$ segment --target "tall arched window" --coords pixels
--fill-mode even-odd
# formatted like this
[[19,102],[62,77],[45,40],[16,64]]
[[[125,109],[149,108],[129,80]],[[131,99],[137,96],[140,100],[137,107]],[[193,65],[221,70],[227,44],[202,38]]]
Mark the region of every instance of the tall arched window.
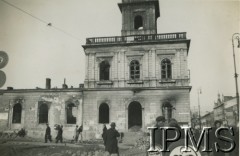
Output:
[[143,20],[142,16],[138,15],[134,18],[134,29],[138,30],[143,29]]
[[109,73],[110,69],[110,63],[109,65],[108,61],[102,61],[100,64],[100,80],[109,80],[110,79],[109,77],[110,73],[109,75],[110,71]]
[[172,74],[171,61],[168,59],[166,58],[162,60],[161,65],[161,78],[164,79],[171,79],[172,78]]
[[76,124],[76,120],[77,108],[73,103],[67,105],[67,111],[66,109],[67,115],[67,124]]
[[130,77],[132,80],[136,80],[140,79],[140,65],[138,61],[137,60],[133,60],[132,62],[131,60],[130,67]]
[[109,108],[108,104],[104,103],[100,105],[99,110],[99,123],[109,123]]
[[20,103],[18,103],[14,105],[13,110],[13,114],[12,123],[21,123],[21,117],[22,111],[22,107]]
[[39,123],[48,123],[48,105],[46,104],[40,104],[39,109]]

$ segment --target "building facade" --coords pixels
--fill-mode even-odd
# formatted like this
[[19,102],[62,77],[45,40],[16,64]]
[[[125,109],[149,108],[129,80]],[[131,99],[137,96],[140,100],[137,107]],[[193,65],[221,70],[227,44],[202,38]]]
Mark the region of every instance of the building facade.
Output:
[[52,130],[52,135],[55,136],[57,131],[53,130],[55,124],[59,124],[64,126],[64,131],[65,138],[72,138],[74,133],[74,129],[77,123],[79,126],[82,122],[82,93],[81,89],[53,89],[50,88],[46,89],[15,89],[5,90],[0,96],[1,109],[0,110],[0,131],[9,130],[18,130],[22,128],[27,129],[27,135],[32,137],[43,138],[45,134],[46,124],[48,122]]
[[[85,87],[83,96],[84,102],[83,112],[85,129],[90,133],[95,134],[90,130],[97,127],[100,129],[104,123],[116,122],[117,128],[121,131],[128,131],[135,127],[142,131],[147,130],[147,126],[152,125],[158,115],[175,118],[182,124],[188,124],[190,121],[190,108],[189,93],[191,89],[189,85],[189,74],[187,64],[188,54],[190,42],[186,37],[186,33],[157,34],[157,19],[160,15],[159,4],[158,0],[124,0],[118,5],[122,14],[122,36],[87,38],[86,43],[83,47],[86,57],[86,75],[84,85]],[[104,117],[103,113],[109,114]]]
[[213,111],[214,115],[214,119],[215,121],[218,120],[222,121],[224,125],[233,126],[238,126],[239,122],[239,117],[237,109],[237,102],[236,97],[228,96],[222,96],[222,98],[220,97],[220,93],[218,96],[218,101],[216,102],[215,103]]
[[[73,132],[75,124],[83,124],[83,137],[88,139],[95,138],[101,138],[103,124],[108,124],[112,122],[116,122],[117,128],[120,132],[126,132],[134,130],[143,131],[147,131],[147,127],[153,125],[157,116],[164,115],[167,119],[172,118],[176,118],[181,125],[186,125],[190,123],[190,79],[188,67],[188,56],[190,40],[186,38],[186,32],[177,33],[157,34],[157,20],[160,15],[160,9],[158,0],[124,0],[118,5],[122,14],[122,36],[87,38],[86,43],[83,47],[86,57],[86,72],[84,84],[84,88],[72,89],[63,88],[63,89],[22,90],[2,91],[1,97],[1,106],[8,115],[6,120],[7,127],[11,129],[23,127],[30,129],[33,136],[37,133],[44,133],[44,128],[43,123],[49,122],[51,127],[55,124],[63,124],[64,128],[64,133]],[[19,115],[21,118],[19,122]]]

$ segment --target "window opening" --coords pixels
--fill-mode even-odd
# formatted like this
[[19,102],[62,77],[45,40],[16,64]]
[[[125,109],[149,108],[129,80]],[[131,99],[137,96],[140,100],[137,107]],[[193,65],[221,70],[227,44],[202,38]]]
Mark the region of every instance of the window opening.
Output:
[[109,61],[104,61],[100,63],[100,80],[109,80],[109,74],[110,66],[108,62]]
[[22,107],[20,103],[18,103],[14,105],[13,110],[13,114],[12,123],[21,123],[21,117],[22,111]]
[[161,78],[164,79],[171,79],[172,77],[171,60],[170,62],[170,60],[165,58],[165,59],[162,60],[161,65]]
[[99,123],[109,123],[109,108],[108,104],[104,103],[100,105],[99,110]]
[[48,123],[48,105],[46,104],[41,104],[39,108],[39,123]]
[[76,119],[77,111],[77,107],[72,103],[70,104],[68,104],[67,107],[67,124],[76,124]]
[[130,67],[130,77],[132,80],[136,80],[140,79],[140,65],[138,61],[137,60],[133,60],[132,62],[131,60]]
[[139,30],[143,29],[143,20],[142,16],[139,15],[135,17],[134,22],[134,28],[137,30]]

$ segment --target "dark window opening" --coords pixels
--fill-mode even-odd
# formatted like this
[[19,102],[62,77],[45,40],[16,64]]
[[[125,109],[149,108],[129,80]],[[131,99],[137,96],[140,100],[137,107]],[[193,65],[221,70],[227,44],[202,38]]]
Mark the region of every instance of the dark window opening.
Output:
[[39,108],[39,123],[48,123],[48,105],[46,104],[41,104]]
[[109,123],[109,106],[105,103],[104,103],[100,105],[99,110],[99,123]]
[[135,17],[134,22],[134,29],[139,30],[143,29],[143,20],[142,16],[139,15]]
[[163,116],[166,117],[164,118],[168,120],[172,118],[172,112],[174,108],[173,107],[170,102],[166,101],[168,102],[164,102],[162,106],[162,110]]
[[171,79],[172,78],[172,74],[171,61],[168,59],[163,59],[161,63],[161,78],[164,79]]
[[109,75],[110,71],[109,73],[110,67],[110,66],[108,62],[109,61],[104,61],[100,63],[100,80],[109,80]]
[[140,65],[138,61],[137,60],[133,60],[130,64],[130,78],[133,80],[139,80],[140,78]]
[[76,124],[76,120],[77,108],[73,103],[69,104],[67,106],[67,124]]
[[129,104],[128,111],[128,128],[130,128],[134,126],[142,127],[142,108],[140,103],[136,102],[133,102]]
[[12,123],[21,123],[21,120],[22,108],[21,104],[17,103],[19,104],[15,104],[13,108],[13,114]]

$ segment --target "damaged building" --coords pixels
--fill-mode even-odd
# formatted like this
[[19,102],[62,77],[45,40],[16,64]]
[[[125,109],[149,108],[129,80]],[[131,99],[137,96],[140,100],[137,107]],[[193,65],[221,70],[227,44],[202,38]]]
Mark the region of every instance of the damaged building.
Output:
[[[50,123],[48,124],[53,128],[55,124],[59,124],[64,125],[65,131],[73,131],[73,130],[77,123],[79,126],[82,122],[82,88],[68,88],[64,87],[60,89],[52,88],[50,84],[50,79],[46,79],[46,89],[14,89],[10,87],[6,90],[2,91],[0,98],[1,105],[0,116],[0,132],[8,129],[13,130],[18,130],[22,128],[26,129],[28,136],[34,137],[41,138],[45,135],[46,123]],[[74,134],[68,133],[64,134],[68,138],[72,138]],[[52,131],[53,135],[55,135],[56,131]]]
[[56,124],[62,124],[64,128],[64,138],[72,138],[69,132],[73,132],[76,124],[83,125],[83,139],[97,138],[101,138],[102,129],[102,125],[116,122],[117,128],[120,132],[141,131],[147,131],[147,127],[153,125],[157,116],[162,115],[168,118],[176,118],[181,125],[186,125],[190,123],[190,77],[188,67],[188,56],[190,41],[186,36],[186,32],[161,34],[157,34],[157,20],[160,15],[159,0],[123,0],[118,5],[122,15],[122,27],[121,36],[103,37],[87,38],[86,42],[83,46],[86,58],[84,87],[55,89],[50,88],[42,89],[23,90],[19,89],[2,90],[0,95],[1,109],[1,116],[6,120],[1,120],[1,125],[5,125],[9,129],[17,129],[21,127],[26,128],[31,136],[43,136],[45,128],[45,123],[49,123],[51,128]]

